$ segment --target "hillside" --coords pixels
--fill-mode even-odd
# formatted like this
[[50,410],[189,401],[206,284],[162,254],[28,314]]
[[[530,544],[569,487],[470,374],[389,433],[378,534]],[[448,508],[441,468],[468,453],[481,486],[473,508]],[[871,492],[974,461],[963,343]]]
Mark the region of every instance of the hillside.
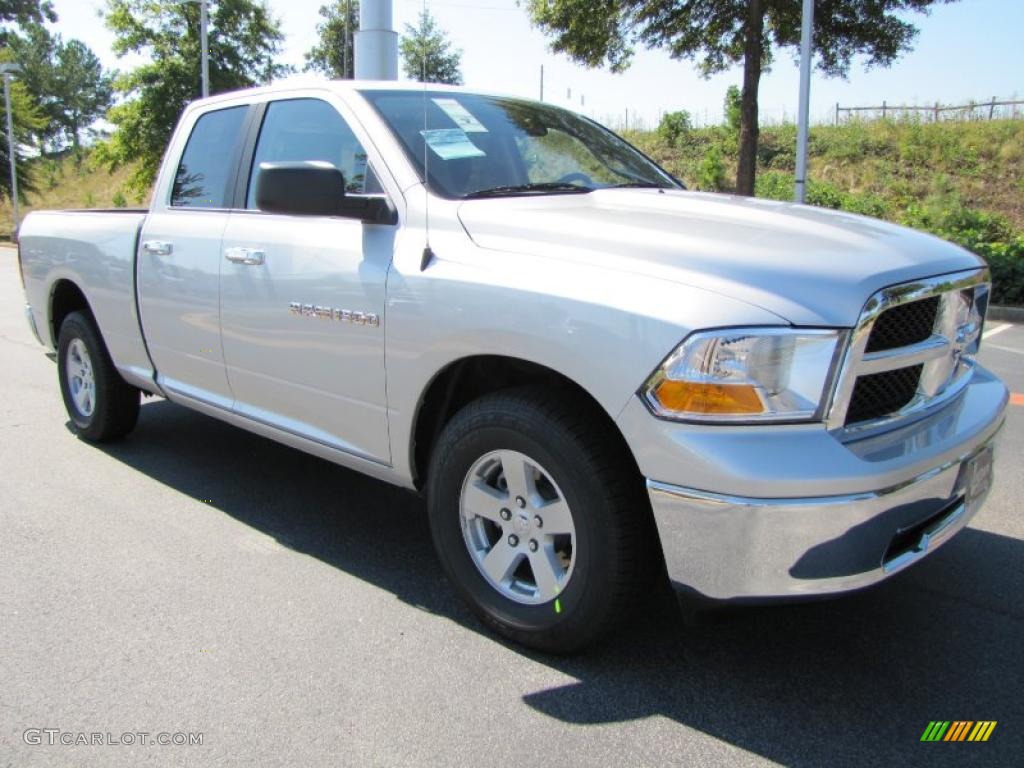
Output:
[[[925,123],[911,120],[880,120],[811,128],[809,203],[875,216],[929,231],[968,247],[986,259],[993,268],[996,302],[1024,305],[1024,120]],[[627,138],[695,189],[729,192],[737,163],[737,136],[725,126],[696,129],[626,133]],[[84,208],[142,204],[120,192],[131,169],[122,168],[112,174],[95,167],[87,154],[80,158],[41,159],[34,162],[30,172],[37,191],[28,195],[26,210],[38,208]],[[782,200],[792,199],[797,128],[791,124],[762,127],[757,195]],[[6,201],[0,205],[0,238],[9,236],[11,211]]]
[[[19,211],[22,217],[29,211],[39,209],[91,208],[105,208],[142,205],[143,201],[135,199],[122,191],[126,180],[132,170],[131,166],[123,167],[112,173],[96,168],[87,152],[77,158],[69,154],[59,158],[38,158],[32,161],[27,170],[30,182],[36,190],[27,193]],[[12,220],[10,202],[5,198],[0,203],[0,240],[9,240]]]
[[[975,211],[1002,216],[1015,231],[1024,230],[1024,120],[925,123],[917,121],[882,120],[812,127],[809,146],[811,194],[817,204],[854,209],[897,221],[904,221],[913,207],[952,203]],[[693,188],[730,191],[737,160],[737,137],[722,126],[680,132],[671,145],[659,132],[629,133],[627,137]],[[787,124],[762,127],[759,154],[758,195],[790,200],[795,166],[796,125]]]
[[[1024,120],[926,123],[912,120],[883,120],[813,127],[810,133],[808,203],[870,215],[928,231],[960,244],[984,257],[992,268],[995,303],[1024,305]],[[737,162],[738,146],[736,134],[723,126],[688,130],[629,133],[626,137],[695,189],[730,192]],[[794,185],[796,125],[763,126],[759,150],[758,196],[791,201]]]

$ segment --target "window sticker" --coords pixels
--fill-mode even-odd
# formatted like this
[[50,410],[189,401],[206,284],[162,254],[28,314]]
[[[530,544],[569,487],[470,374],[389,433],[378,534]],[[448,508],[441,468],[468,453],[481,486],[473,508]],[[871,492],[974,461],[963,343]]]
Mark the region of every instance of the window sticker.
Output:
[[435,129],[420,131],[426,143],[436,155],[445,160],[485,156],[485,152],[481,150],[470,140],[465,131],[458,129]]
[[433,101],[460,129],[467,133],[484,133],[488,132],[485,126],[478,121],[469,111],[454,98],[434,98]]

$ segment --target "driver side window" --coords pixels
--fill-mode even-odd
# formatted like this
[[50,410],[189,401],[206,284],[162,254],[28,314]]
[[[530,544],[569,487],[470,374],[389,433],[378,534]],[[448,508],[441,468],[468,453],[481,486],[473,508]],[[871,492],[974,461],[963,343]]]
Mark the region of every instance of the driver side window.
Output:
[[337,167],[344,176],[348,194],[380,194],[383,190],[368,163],[367,153],[343,118],[332,105],[318,99],[291,99],[268,103],[257,143],[250,175],[247,196],[247,209],[256,209],[256,182],[261,162],[326,161]]

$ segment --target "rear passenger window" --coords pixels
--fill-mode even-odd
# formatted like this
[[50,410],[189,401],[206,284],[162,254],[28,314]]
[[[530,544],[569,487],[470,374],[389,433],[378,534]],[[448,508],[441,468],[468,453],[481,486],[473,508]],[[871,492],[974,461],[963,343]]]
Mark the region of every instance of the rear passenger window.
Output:
[[334,107],[323,101],[315,99],[295,99],[271,102],[267,108],[257,144],[248,187],[247,208],[256,209],[256,185],[260,163],[271,162],[325,161],[338,168],[345,177],[346,191],[355,194],[374,194],[383,191],[368,165],[367,154],[351,129]]
[[232,191],[227,188],[233,180],[236,161],[236,149],[247,110],[245,105],[206,113],[197,121],[188,140],[174,179],[170,205],[178,207],[207,208],[229,208]]

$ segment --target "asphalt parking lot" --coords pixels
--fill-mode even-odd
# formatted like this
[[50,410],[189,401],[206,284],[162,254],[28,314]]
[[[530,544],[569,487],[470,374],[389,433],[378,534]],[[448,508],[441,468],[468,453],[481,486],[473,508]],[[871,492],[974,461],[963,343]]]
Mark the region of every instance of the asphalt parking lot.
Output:
[[[419,498],[157,399],[146,400],[137,430],[123,443],[99,448],[76,440],[68,430],[53,365],[32,337],[22,315],[23,299],[12,250],[0,251],[0,766],[71,765],[224,765],[699,766],[1020,765],[1024,751],[1024,471],[1024,396],[1011,405],[997,458],[995,489],[968,529],[926,561],[877,588],[839,600],[729,612],[694,627],[684,623],[669,600],[653,598],[633,626],[587,656],[553,659],[506,646],[484,631],[449,590],[434,557]],[[981,359],[1018,393],[1024,393],[1024,327],[991,322]],[[25,744],[25,729],[112,734],[202,733],[202,745],[101,744]],[[996,720],[998,724],[987,743],[922,743],[919,738],[930,720]]]

